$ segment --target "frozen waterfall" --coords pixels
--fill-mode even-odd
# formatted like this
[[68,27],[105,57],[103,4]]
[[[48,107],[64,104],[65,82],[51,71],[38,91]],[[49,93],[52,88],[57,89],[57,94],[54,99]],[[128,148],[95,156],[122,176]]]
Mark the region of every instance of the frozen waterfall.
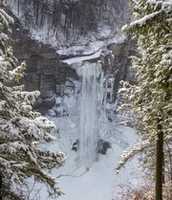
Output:
[[80,110],[80,160],[81,164],[87,167],[89,167],[97,158],[97,143],[99,135],[99,120],[101,113],[104,93],[103,80],[103,73],[101,63],[92,63],[86,62],[82,65],[81,69],[82,85],[81,89]]

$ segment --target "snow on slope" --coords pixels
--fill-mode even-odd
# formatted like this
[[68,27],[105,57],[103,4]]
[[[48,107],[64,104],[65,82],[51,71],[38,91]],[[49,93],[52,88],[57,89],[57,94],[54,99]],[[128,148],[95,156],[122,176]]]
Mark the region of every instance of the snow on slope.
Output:
[[[72,64],[78,62],[78,61],[81,57],[81,61],[94,59],[94,57],[96,58],[100,56],[101,53],[104,48],[107,48],[108,45],[115,44],[119,44],[124,42],[126,38],[125,34],[122,33],[122,34],[111,37],[105,40],[91,41],[88,43],[84,45],[77,45],[71,46],[67,48],[61,48],[56,52],[61,56],[68,56],[72,57],[72,58],[61,60],[64,62],[68,64]],[[104,31],[106,31],[105,29]]]
[[[95,163],[89,171],[79,177],[64,177],[59,179],[61,187],[64,188],[66,195],[59,198],[62,200],[96,200],[94,199],[101,200],[118,200],[119,196],[118,195],[118,187],[126,185],[129,185],[134,187],[141,183],[141,179],[139,180],[140,176],[136,161],[134,161],[124,170],[118,175],[115,175],[115,167],[118,161],[120,155],[122,151],[122,149],[119,144],[113,144],[113,149],[108,152],[108,155],[104,156],[101,156],[99,161]],[[128,129],[124,130],[126,135],[133,130]],[[78,170],[75,174],[73,175],[78,175]]]
[[77,63],[83,63],[81,62],[93,59],[98,59],[99,58],[101,54],[101,50],[100,50],[94,54],[87,56],[76,57],[68,59],[62,60],[63,63],[68,63],[66,64],[71,65]]
[[[144,174],[143,174],[138,162],[137,158],[134,159],[125,166],[118,175],[115,170],[121,154],[128,146],[133,144],[137,142],[138,138],[135,132],[135,130],[128,127],[120,126],[114,122],[112,123],[108,122],[107,126],[110,127],[107,136],[106,134],[106,139],[112,143],[112,148],[108,151],[107,155],[100,155],[98,161],[93,164],[90,169],[82,167],[78,164],[78,153],[71,151],[71,147],[73,142],[77,137],[77,129],[78,117],[76,116],[72,118],[68,117],[63,117],[55,119],[58,126],[60,131],[60,135],[57,142],[51,144],[51,146],[47,146],[43,147],[56,151],[60,149],[61,151],[65,152],[67,157],[65,165],[62,167],[53,171],[52,174],[56,177],[60,187],[65,194],[58,199],[61,200],[121,200],[120,197],[121,190],[125,190],[125,188],[136,188],[143,184],[142,182]],[[40,186],[40,192],[41,200],[49,200],[48,195],[44,187]]]

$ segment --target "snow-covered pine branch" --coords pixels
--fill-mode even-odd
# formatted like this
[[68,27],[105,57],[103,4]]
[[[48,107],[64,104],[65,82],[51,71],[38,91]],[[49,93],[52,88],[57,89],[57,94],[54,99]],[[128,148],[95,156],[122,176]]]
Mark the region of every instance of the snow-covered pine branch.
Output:
[[9,70],[9,75],[11,80],[14,80],[18,82],[23,78],[26,67],[26,63],[24,62],[22,63],[21,64],[21,65],[17,67],[10,71]]
[[[137,125],[141,134],[143,144],[145,144],[148,140],[154,147],[149,151],[145,153],[150,155],[144,157],[147,163],[152,163],[153,170],[155,167],[155,159],[151,159],[155,152],[155,145],[158,135],[163,133],[165,142],[169,143],[172,137],[171,133],[172,127],[172,61],[172,0],[166,0],[162,1],[158,0],[139,0],[135,2],[132,0],[134,18],[135,20],[128,25],[124,27],[124,30],[128,32],[137,40],[138,54],[132,58],[133,63],[132,66],[136,74],[136,81],[131,85],[124,84],[125,88],[121,90],[123,95],[124,104],[127,110],[134,109],[135,116],[137,119]],[[123,164],[131,158],[134,154],[143,150],[143,148],[141,147],[148,148],[142,145],[131,148],[126,154],[125,152],[119,166],[123,166]]]
[[150,141],[145,141],[138,143],[134,145],[125,151],[123,153],[120,157],[120,160],[116,169],[118,173],[120,169],[125,166],[125,165],[128,161],[129,160],[131,159],[139,153],[144,151],[146,149],[151,146],[151,145]]
[[[134,28],[136,29],[140,27],[145,26],[152,22],[153,21],[157,20],[157,21],[162,19],[160,18],[166,17],[167,22],[168,21],[172,19],[170,13],[170,12],[172,9],[172,2],[169,0],[162,1],[156,0],[149,0],[145,1],[145,10],[148,6],[152,7],[152,13],[147,13],[149,14],[144,13],[140,15],[138,14],[137,13],[136,15],[137,11],[135,12],[136,18],[135,21],[134,21],[129,24],[124,26],[123,29],[124,31],[128,31],[134,29]],[[139,4],[141,5],[142,2],[140,1],[136,1],[138,2],[134,2],[136,11],[139,10]],[[170,15],[167,17],[168,13]],[[137,16],[139,15],[139,17]]]
[[33,110],[32,106],[34,105],[40,93],[37,91],[29,92],[22,90],[24,89],[23,85],[19,85],[20,81],[23,76],[25,68],[25,64],[24,63],[17,67],[17,61],[13,54],[13,51],[10,45],[10,40],[8,35],[10,23],[13,23],[13,19],[7,14],[3,8],[0,8],[0,85],[0,176],[2,179],[2,187],[0,188],[0,192],[4,199],[23,199],[14,188],[18,185],[22,186],[25,181],[25,178],[32,176],[49,186],[54,194],[60,195],[61,191],[56,185],[55,179],[46,173],[45,170],[56,166],[60,166],[64,161],[64,155],[60,152],[52,153],[54,152],[44,151],[39,147],[39,143],[43,141],[49,141],[55,139],[51,134],[55,127],[53,123]]

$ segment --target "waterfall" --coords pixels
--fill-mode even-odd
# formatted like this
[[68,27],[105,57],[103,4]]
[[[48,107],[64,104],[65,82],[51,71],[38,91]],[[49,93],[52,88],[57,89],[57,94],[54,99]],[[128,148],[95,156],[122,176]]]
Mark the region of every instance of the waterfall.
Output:
[[104,91],[103,84],[103,75],[102,68],[100,63],[93,63],[85,62],[82,66],[81,70],[82,82],[81,90],[80,109],[80,161],[84,166],[89,167],[97,158],[97,143],[99,135],[99,120],[101,113],[101,108],[103,100],[103,95]]

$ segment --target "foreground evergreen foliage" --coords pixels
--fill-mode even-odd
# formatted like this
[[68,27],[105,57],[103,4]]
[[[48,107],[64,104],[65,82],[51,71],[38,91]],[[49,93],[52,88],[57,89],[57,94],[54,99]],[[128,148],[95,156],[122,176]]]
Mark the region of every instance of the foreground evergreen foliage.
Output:
[[51,132],[54,128],[54,124],[49,121],[38,113],[33,111],[32,107],[39,95],[39,91],[29,92],[23,91],[23,86],[19,84],[20,81],[23,76],[25,68],[25,64],[23,63],[17,67],[17,61],[13,54],[13,53],[8,36],[10,31],[9,27],[13,20],[6,12],[1,4],[0,13],[0,195],[2,200],[10,200],[14,199],[16,200],[23,199],[25,194],[20,191],[20,196],[17,189],[24,183],[25,178],[32,176],[38,180],[45,183],[50,188],[53,193],[58,195],[61,194],[60,190],[56,186],[55,180],[45,173],[44,169],[51,169],[52,167],[59,166],[63,163],[64,158],[62,153],[43,152],[38,146],[39,142],[43,140],[48,141],[52,139]]
[[[136,85],[124,84],[126,86],[121,90],[128,102],[133,102],[132,106],[134,107],[138,120],[137,124],[142,133],[143,142],[130,149],[131,150],[123,155],[119,168],[131,157],[145,148],[147,162],[152,164],[152,170],[154,170],[156,165],[156,200],[162,200],[162,189],[163,175],[166,181],[171,181],[172,177],[170,176],[171,172],[171,153],[172,144],[171,146],[172,132],[172,0],[166,0],[162,1],[158,0],[140,0],[138,1],[132,1],[133,12],[135,19],[132,23],[124,27],[124,29],[133,35],[138,43],[138,55],[133,58],[133,66],[136,73]],[[156,149],[156,159],[151,159],[155,151]],[[127,90],[129,96],[125,96]],[[165,162],[165,169],[163,167]]]

